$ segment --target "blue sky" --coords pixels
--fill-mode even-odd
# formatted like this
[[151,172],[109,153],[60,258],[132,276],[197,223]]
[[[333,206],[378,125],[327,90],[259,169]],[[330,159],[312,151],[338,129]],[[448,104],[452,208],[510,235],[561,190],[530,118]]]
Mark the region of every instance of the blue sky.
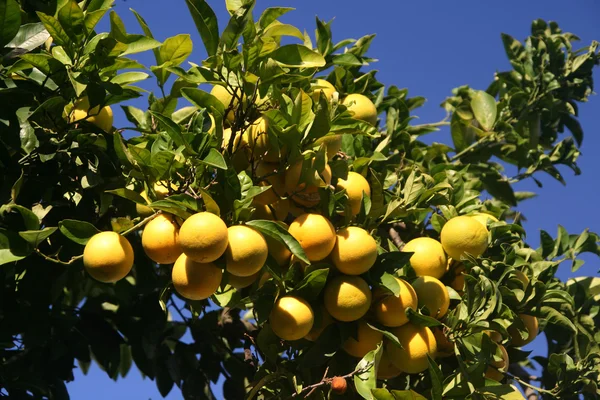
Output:
[[[531,22],[537,18],[557,21],[563,30],[575,33],[582,39],[581,45],[587,45],[593,39],[600,40],[600,26],[597,21],[600,10],[600,3],[593,0],[570,2],[554,0],[507,0],[496,2],[472,0],[451,2],[372,0],[368,1],[310,0],[258,0],[255,17],[266,7],[277,6],[296,7],[294,11],[280,19],[308,31],[314,39],[315,16],[325,20],[335,19],[332,28],[335,41],[377,33],[369,55],[380,60],[371,67],[379,71],[377,78],[387,86],[407,87],[411,95],[425,96],[429,101],[417,112],[419,123],[440,121],[446,113],[439,105],[454,87],[467,84],[476,89],[485,89],[493,77],[493,72],[509,69],[499,34],[505,32],[521,40],[528,35]],[[600,157],[595,154],[600,148],[600,96],[593,96],[588,103],[580,106],[580,119],[585,135],[579,164],[583,174],[575,177],[569,170],[562,170],[568,186],[562,185],[548,176],[536,176],[545,184],[541,190],[531,181],[521,182],[516,189],[539,192],[539,197],[520,204],[519,209],[527,218],[528,241],[536,247],[539,243],[539,232],[542,228],[554,236],[559,223],[571,233],[579,233],[588,227],[593,231],[600,232],[600,217],[590,206],[590,201],[595,202],[600,194],[597,174],[600,170]],[[195,45],[190,61],[198,63],[206,56],[199,36],[183,0],[117,0],[116,9],[131,33],[141,33],[129,8],[135,9],[146,19],[156,39],[161,40],[180,33],[190,33]],[[134,366],[125,380],[112,381],[94,365],[86,378],[76,369],[74,382],[67,384],[72,399],[161,399],[155,383],[142,377]],[[571,275],[569,263],[565,263],[558,272],[562,280],[571,276],[596,275],[600,265],[597,259],[587,256],[586,263],[575,275]],[[219,19],[221,30],[225,27],[228,17],[224,1],[209,1]],[[451,144],[449,132],[431,133],[427,140]],[[544,338],[540,338],[527,347],[539,352],[545,348]],[[116,112],[115,126],[122,127],[128,124],[121,112]],[[147,66],[155,62],[151,52],[138,58]],[[181,393],[175,388],[167,399],[181,399]],[[147,104],[144,98],[132,104],[142,108]],[[108,30],[107,18],[99,29]],[[143,87],[153,89],[152,82]],[[596,70],[597,81],[600,76]]]

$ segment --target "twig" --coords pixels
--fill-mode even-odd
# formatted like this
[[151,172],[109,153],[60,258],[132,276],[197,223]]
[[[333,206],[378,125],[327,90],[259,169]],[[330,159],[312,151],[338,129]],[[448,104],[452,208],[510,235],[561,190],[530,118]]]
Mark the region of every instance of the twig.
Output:
[[388,232],[391,239],[396,246],[401,251],[405,244],[398,233],[394,227],[390,227]]
[[78,260],[83,258],[83,254],[76,256],[72,257],[69,261],[63,261],[57,258],[51,257],[43,253],[37,248],[33,250],[40,256],[48,261],[58,264],[65,265],[70,265],[77,261]]
[[124,236],[142,227],[153,219],[159,214],[155,213],[150,216],[142,220],[137,224],[123,232],[120,234]]
[[543,392],[543,389],[538,388],[529,384],[530,381],[539,381],[538,377],[531,375],[519,364],[514,363],[509,365],[509,375],[512,375],[513,379],[520,383],[524,390],[527,400],[538,400],[539,397],[536,391]]

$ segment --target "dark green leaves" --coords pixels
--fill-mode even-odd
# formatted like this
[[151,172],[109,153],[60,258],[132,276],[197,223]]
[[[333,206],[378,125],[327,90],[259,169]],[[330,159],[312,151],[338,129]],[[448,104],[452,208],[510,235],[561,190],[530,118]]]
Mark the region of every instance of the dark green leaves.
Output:
[[79,244],[84,245],[88,242],[91,237],[100,232],[95,226],[90,223],[83,221],[68,219],[59,222],[59,228],[62,234],[71,240]]
[[216,54],[219,42],[219,35],[218,22],[215,13],[205,0],[186,0],[186,3],[196,26],[204,44],[207,52],[209,56]]
[[227,170],[228,167],[222,154],[215,149],[211,148],[208,153],[206,157],[202,160],[202,162],[213,167],[218,168],[223,170]]
[[15,36],[19,30],[21,22],[21,14],[19,4],[14,0],[7,0],[0,2],[0,48],[4,47],[4,45],[10,42]]
[[293,236],[289,234],[285,228],[273,221],[261,220],[247,221],[247,225],[255,228],[263,234],[268,236],[287,246],[294,255],[308,264],[311,264],[304,251],[298,242]]
[[0,265],[20,260],[28,256],[31,252],[31,248],[26,241],[16,233],[0,227]]
[[314,270],[307,274],[299,284],[293,290],[292,294],[297,295],[305,299],[317,299],[325,285],[329,271],[328,267]]
[[75,0],[68,0],[64,6],[58,11],[58,20],[63,28],[75,44],[80,44],[84,34],[86,33],[84,27],[84,16],[83,12]]

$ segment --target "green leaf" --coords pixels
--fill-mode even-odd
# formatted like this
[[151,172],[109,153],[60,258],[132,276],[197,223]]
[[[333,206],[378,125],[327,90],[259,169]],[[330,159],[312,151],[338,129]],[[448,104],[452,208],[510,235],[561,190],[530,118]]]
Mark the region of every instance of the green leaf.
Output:
[[0,227],[0,265],[20,260],[26,257],[31,253],[32,249],[27,241],[26,241],[16,233]]
[[406,309],[406,313],[410,321],[415,324],[420,326],[433,327],[442,325],[441,322],[436,319],[422,314],[416,311],[409,307]]
[[475,141],[475,137],[471,130],[467,129],[467,126],[461,118],[456,113],[452,115],[451,124],[451,134],[454,146],[457,153],[463,150]]
[[71,240],[79,244],[84,245],[88,242],[91,237],[100,232],[95,226],[88,222],[70,219],[66,219],[59,222],[59,228],[62,234]]
[[60,23],[73,42],[71,45],[80,45],[85,33],[84,16],[83,12],[75,0],[67,0],[66,4],[60,9],[57,16]]
[[210,148],[209,152],[205,158],[201,162],[208,165],[224,170],[228,169],[226,162],[222,154],[214,148]]
[[165,67],[175,67],[181,64],[191,53],[193,49],[193,44],[189,34],[180,34],[165,40],[158,50],[157,62],[160,65],[152,70],[156,73],[160,83],[164,84],[170,75],[170,72],[165,69]]
[[274,22],[264,31],[263,36],[279,37],[284,36],[288,36],[295,37],[301,40],[305,39],[304,38],[303,33],[299,29],[294,26],[288,24],[276,23]]
[[16,35],[6,46],[10,48],[18,48],[30,51],[40,46],[51,36],[43,24],[40,22],[38,23],[33,23],[21,25]]
[[383,346],[379,344],[376,349],[369,352],[360,360],[355,369],[364,371],[358,374],[354,375],[353,379],[356,390],[361,397],[368,400],[373,399],[372,390],[376,388],[377,381],[376,372],[382,353]]
[[294,8],[284,7],[271,7],[266,9],[265,9],[259,19],[259,25],[261,29],[264,29],[277,19],[279,17],[285,14],[290,11],[294,10]]
[[294,44],[282,46],[267,55],[268,57],[278,62],[281,66],[294,67],[312,68],[325,66],[326,62],[322,55],[302,45]]
[[38,11],[37,13],[38,17],[45,27],[48,32],[52,37],[55,43],[62,46],[72,43],[68,35],[58,20],[54,17],[43,13]]
[[444,377],[442,372],[440,368],[432,358],[427,354],[428,365],[429,377],[430,375],[432,389],[431,390],[431,400],[442,400],[443,387]]
[[399,297],[400,295],[401,288],[397,280],[392,274],[385,272],[384,273],[381,277],[381,285],[386,289],[392,293],[395,297]]
[[139,204],[146,205],[147,201],[138,193],[132,190],[125,188],[121,188],[117,189],[104,191],[107,193],[113,194],[120,197],[127,199]]
[[107,10],[111,8],[115,0],[91,0],[88,5],[86,9],[86,13],[94,12],[98,10],[103,10],[101,9]]
[[110,82],[123,86],[127,85],[147,79],[150,76],[146,73],[140,72],[127,72],[117,75],[110,80]]
[[394,397],[395,400],[426,400],[427,398],[417,393],[412,390],[392,390],[391,393]]
[[7,204],[0,207],[0,215],[6,212],[11,212],[16,211],[21,215],[24,225],[27,230],[38,230],[40,227],[40,220],[34,212],[27,208],[16,204]]
[[21,13],[19,4],[14,0],[7,0],[0,2],[0,49],[2,48],[13,39],[19,30],[21,23]]
[[373,399],[378,400],[395,400],[394,396],[386,389],[384,388],[379,388],[375,389],[372,389],[371,392],[373,396]]
[[205,190],[201,188],[198,191],[204,203],[206,210],[207,211],[212,213],[218,216],[221,214],[219,205],[218,204],[209,193]]
[[85,12],[84,25],[85,29],[88,34],[92,33],[94,29],[99,22],[104,16],[109,9],[101,9],[94,11],[90,12],[89,10]]
[[245,28],[248,21],[248,16],[253,6],[253,2],[249,2],[241,5],[232,15],[229,22],[220,38],[219,45],[221,47],[226,51],[236,48],[240,37]]
[[497,108],[495,98],[484,91],[477,91],[471,100],[471,107],[476,119],[485,131],[490,131],[493,127],[495,123],[497,115]]
[[46,239],[55,232],[59,228],[55,227],[47,227],[40,230],[33,230],[23,231],[19,232],[19,236],[26,240],[29,244],[35,248],[37,248],[39,244]]
[[310,300],[318,298],[318,297],[325,285],[329,271],[329,268],[324,268],[318,269],[312,271],[304,277],[302,281],[293,289],[292,293],[302,298]]
[[264,220],[256,220],[252,221],[248,221],[246,224],[255,228],[263,234],[268,236],[287,246],[292,253],[301,260],[308,264],[311,264],[304,251],[297,240],[283,227],[275,222]]
[[212,9],[205,0],[186,0],[186,2],[198,31],[199,32],[206,49],[209,56],[215,55],[217,51],[219,42],[219,33],[217,17]]
[[205,108],[209,110],[216,118],[215,114],[219,115],[222,118],[225,112],[225,108],[223,104],[214,96],[202,90],[194,88],[183,88],[181,92],[184,98],[188,100],[199,108],[201,109]]
[[169,118],[159,113],[154,111],[150,111],[150,114],[159,121],[166,131],[169,136],[177,146],[181,146],[185,147],[188,152],[193,155],[197,154],[191,147],[189,143],[185,139],[182,133],[180,126],[175,123]]

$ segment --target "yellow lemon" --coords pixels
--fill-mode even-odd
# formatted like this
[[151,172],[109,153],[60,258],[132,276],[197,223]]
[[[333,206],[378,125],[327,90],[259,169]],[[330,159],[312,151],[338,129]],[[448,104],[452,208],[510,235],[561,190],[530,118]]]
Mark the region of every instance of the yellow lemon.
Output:
[[173,217],[164,213],[158,215],[145,226],[142,235],[142,245],[145,252],[148,257],[155,262],[161,264],[169,264],[174,263],[181,254],[182,250],[178,242],[179,228]]
[[348,172],[347,180],[339,179],[336,188],[340,191],[345,189],[349,200],[353,216],[356,215],[360,212],[363,194],[370,197],[371,193],[370,187],[368,181],[361,175],[355,172]]
[[78,121],[85,120],[95,125],[99,128],[106,132],[110,132],[112,130],[113,122],[113,112],[110,106],[106,106],[100,109],[99,106],[90,109],[89,97],[84,97],[75,104],[70,116],[70,122],[73,123]]
[[330,160],[341,150],[342,146],[343,134],[337,134],[335,135],[327,135],[315,141],[314,144],[315,147],[319,147],[325,143],[328,160]]
[[410,307],[415,310],[417,309],[418,301],[416,293],[412,286],[401,278],[394,277],[400,287],[400,295],[397,297],[381,288],[374,289],[374,297],[375,299],[373,307],[377,321],[385,326],[392,327],[402,326],[408,322],[408,318],[406,314],[406,308]]
[[431,330],[427,327],[422,327],[409,323],[393,329],[392,333],[397,336],[402,348],[397,347],[394,343],[387,343],[386,350],[393,364],[402,371],[411,374],[422,372],[428,368],[428,363],[427,354],[434,359],[437,351],[437,345],[436,340]]
[[429,311],[429,315],[435,318],[440,319],[445,316],[449,308],[450,300],[448,291],[445,285],[436,278],[428,276],[422,276],[413,281],[412,285],[417,295],[419,308],[425,306]]
[[200,212],[189,217],[182,225],[179,232],[179,243],[184,253],[191,259],[197,262],[204,263],[213,262],[224,254],[228,244],[228,232],[227,227],[223,220],[216,215],[209,212]]
[[291,224],[288,231],[299,243],[305,252],[309,261],[318,261],[322,260],[328,256],[334,248],[336,241],[335,229],[329,220],[322,216],[317,214],[303,214],[294,220]]
[[[332,176],[331,169],[327,164],[317,177],[310,172],[306,182],[300,183],[302,175],[303,160],[299,160],[288,168],[285,175],[285,187],[286,191],[290,196],[292,200],[300,205],[307,207],[314,207],[318,205],[320,201],[320,195],[318,192],[319,187],[326,187],[330,185]],[[311,165],[314,165],[314,158]]]
[[468,216],[459,216],[451,219],[443,226],[441,233],[441,242],[444,249],[449,256],[456,260],[460,260],[466,252],[477,258],[484,253],[488,245],[488,231],[480,222]]
[[245,133],[249,148],[255,158],[269,163],[277,163],[288,154],[285,146],[278,149],[276,145],[272,143],[268,133],[268,124],[267,120],[260,116],[249,128]]
[[221,269],[211,262],[205,263],[195,262],[183,253],[176,261],[172,270],[172,279],[174,287],[179,294],[185,298],[191,300],[202,300],[207,298],[214,294],[219,287],[221,283],[223,273]]
[[439,279],[444,275],[447,265],[447,259],[442,246],[439,242],[431,238],[425,237],[421,237],[412,240],[407,243],[402,250],[404,252],[414,252],[410,259],[410,263],[415,272],[419,276],[431,276]]
[[341,229],[337,232],[335,245],[331,254],[331,259],[336,267],[339,271],[348,275],[359,275],[369,270],[374,264],[377,258],[377,244],[374,238],[365,230],[359,227],[353,226]]
[[83,254],[83,260],[84,266],[89,275],[100,282],[109,283],[115,282],[125,277],[131,270],[133,265],[134,257],[132,246],[126,238],[116,232],[108,231],[98,233],[91,237],[85,246]]
[[326,80],[322,79],[318,79],[313,83],[311,84],[313,91],[311,95],[312,98],[315,103],[319,102],[320,94],[323,93],[325,97],[328,101],[331,101],[332,97],[337,90],[331,83]]
[[361,320],[358,325],[357,334],[356,339],[352,337],[349,338],[343,343],[342,348],[349,354],[354,357],[361,358],[365,356],[369,352],[376,349],[378,344],[383,340],[383,333],[371,328],[365,321]]
[[279,169],[279,165],[277,164],[263,162],[259,162],[256,166],[254,173],[258,186],[271,186],[270,188],[255,197],[253,201],[257,204],[264,205],[272,204],[280,200],[280,197],[284,196],[285,190],[284,176],[283,171]]
[[348,110],[354,119],[362,120],[374,126],[377,122],[377,110],[375,106],[371,100],[367,97],[361,94],[350,94],[345,97],[341,104],[345,105],[348,109]]
[[265,263],[268,255],[268,246],[262,234],[249,226],[239,225],[228,227],[228,233],[229,243],[225,253],[226,265],[226,270],[231,274],[243,277],[252,275],[259,271]]
[[488,220],[490,223],[497,222],[498,222],[498,219],[492,215],[485,213],[478,213],[474,214],[468,215],[482,224],[487,229]]
[[388,379],[392,379],[396,377],[403,372],[393,364],[387,352],[384,350],[382,353],[377,372],[377,379],[383,380]]
[[324,306],[321,307],[320,319],[316,319],[311,330],[305,337],[308,341],[316,341],[320,336],[325,329],[334,322],[334,321],[330,314],[329,314]]
[[239,290],[247,287],[251,285],[260,277],[261,271],[259,271],[253,275],[245,277],[240,277],[226,272],[227,278],[227,282],[234,288]]
[[507,352],[504,346],[500,344],[497,344],[501,354],[501,359],[502,360],[498,361],[494,358],[486,370],[485,375],[486,378],[500,382],[504,377],[504,373],[508,370],[509,362],[509,357]]
[[[246,140],[246,135],[240,132],[237,132],[233,144],[231,158],[231,162],[236,172],[240,172],[247,169],[250,164],[250,156],[248,144]],[[223,130],[223,141],[222,148],[228,150],[229,148],[229,143],[231,139],[232,131],[230,127]]]
[[288,215],[290,208],[290,204],[289,199],[285,198],[278,201],[268,205],[252,204],[255,209],[252,215],[253,219],[262,219],[275,221],[276,220],[281,221],[286,219]]
[[521,347],[533,341],[537,337],[539,328],[539,323],[537,317],[526,314],[519,314],[520,319],[522,320],[528,333],[528,337],[526,339],[522,339],[517,329],[512,325],[508,328],[508,332],[511,337],[511,346]]
[[278,299],[271,312],[269,319],[273,332],[282,339],[291,341],[300,339],[307,335],[313,327],[314,319],[314,314],[312,308],[304,299],[291,296],[285,296]]
[[215,85],[211,90],[210,94],[216,97],[223,105],[226,111],[231,104],[231,110],[227,114],[226,119],[229,123],[233,123],[235,119],[235,114],[237,109],[239,105],[239,97],[243,95],[243,94],[240,88],[236,88],[236,97],[234,98],[233,94],[229,92],[229,90],[223,86],[219,85]]
[[357,320],[366,314],[371,304],[371,292],[366,281],[358,276],[349,276],[341,275],[334,278],[326,284],[324,291],[324,304],[327,310],[332,317],[340,321],[347,322]]

